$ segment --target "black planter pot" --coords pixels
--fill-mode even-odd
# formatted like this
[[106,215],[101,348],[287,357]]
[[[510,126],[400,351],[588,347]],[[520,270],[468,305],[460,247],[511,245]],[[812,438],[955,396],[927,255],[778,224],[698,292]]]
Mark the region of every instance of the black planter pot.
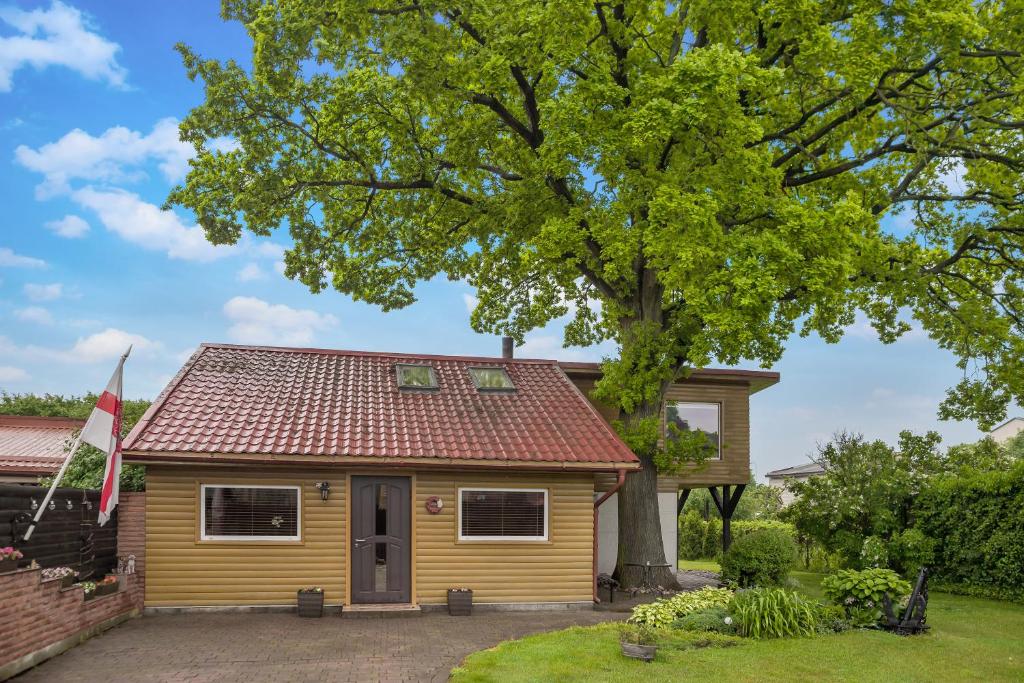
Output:
[[462,591],[448,590],[447,595],[448,610],[450,615],[455,616],[471,616],[472,610],[473,590]]
[[75,584],[78,578],[74,575],[69,575],[60,578],[60,588],[69,588]]
[[297,598],[298,614],[300,617],[313,618],[319,618],[323,616],[324,594],[322,591],[297,591]]
[[12,572],[16,570],[18,565],[18,559],[9,558],[9,559],[0,560],[0,574]]

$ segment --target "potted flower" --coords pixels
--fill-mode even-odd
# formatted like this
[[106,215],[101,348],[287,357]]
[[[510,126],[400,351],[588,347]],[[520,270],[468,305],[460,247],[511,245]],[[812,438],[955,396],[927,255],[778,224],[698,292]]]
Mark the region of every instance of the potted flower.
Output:
[[322,587],[316,586],[312,587],[298,589],[297,595],[298,615],[301,617],[318,618],[323,616],[324,595]]
[[623,624],[620,628],[620,647],[624,656],[648,662],[652,661],[655,657],[657,649],[657,634],[653,627],[643,624]]
[[473,593],[472,589],[461,587],[448,589],[447,594],[447,601],[449,614],[453,616],[470,616],[472,612],[472,607]]
[[92,599],[96,596],[96,582],[87,581],[80,584],[78,584],[82,587],[84,595],[84,600],[88,601]]
[[112,594],[118,592],[119,586],[119,578],[115,575],[109,575],[95,584],[95,595],[100,596]]
[[0,548],[0,573],[14,572],[17,568],[18,562],[23,556],[22,552],[10,546]]
[[42,580],[60,580],[60,588],[66,588],[71,587],[77,579],[78,575],[76,571],[70,567],[63,566],[48,568],[42,570]]

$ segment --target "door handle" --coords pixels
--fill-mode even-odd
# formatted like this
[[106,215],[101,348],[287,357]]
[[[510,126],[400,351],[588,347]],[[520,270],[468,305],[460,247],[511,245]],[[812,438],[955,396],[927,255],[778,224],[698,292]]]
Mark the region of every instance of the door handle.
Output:
[[361,538],[361,539],[358,538],[353,541],[356,543],[362,543],[367,541],[369,539],[365,538]]

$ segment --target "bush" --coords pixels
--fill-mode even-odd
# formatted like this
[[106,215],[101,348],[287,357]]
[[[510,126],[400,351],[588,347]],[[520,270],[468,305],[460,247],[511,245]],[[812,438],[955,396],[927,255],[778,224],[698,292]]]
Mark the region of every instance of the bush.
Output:
[[705,523],[705,532],[703,540],[702,556],[706,558],[714,558],[720,556],[722,545],[722,523],[720,519],[713,517]]
[[715,607],[693,612],[674,621],[671,625],[673,629],[695,632],[711,632],[731,635],[736,633],[735,621],[729,614],[725,607]]
[[817,617],[817,629],[819,633],[837,633],[847,631],[852,627],[844,608],[838,605],[824,605],[818,604],[817,607],[818,612]]
[[870,568],[885,568],[889,566],[889,555],[888,544],[882,539],[876,536],[870,536],[864,539],[860,555],[860,566],[865,569]]
[[734,541],[728,551],[724,554],[721,562],[722,576],[724,580],[733,582],[742,587],[780,585],[784,583],[790,569],[797,557],[797,548],[793,538],[783,531],[772,529],[766,529],[752,532]]
[[920,569],[933,563],[935,542],[918,529],[912,528],[905,530],[891,539],[889,553],[891,566],[909,579],[915,579]]
[[790,536],[797,543],[797,533],[795,528],[791,523],[774,520],[741,520],[732,522],[731,527],[733,541],[754,532],[768,530],[773,530],[782,532]]
[[901,602],[911,591],[911,586],[894,571],[882,568],[863,570],[841,570],[823,579],[822,584],[825,595],[829,600],[845,609],[848,616],[856,626],[868,626],[878,622],[882,617],[882,598],[887,593],[894,604]]
[[681,516],[679,524],[679,559],[694,560],[705,557],[703,550],[706,523],[696,510],[690,510]]
[[777,588],[757,588],[738,592],[730,604],[729,611],[736,619],[738,632],[745,637],[764,638],[811,636],[817,632],[818,612],[816,604],[803,598],[795,592]]
[[713,588],[707,587],[694,591],[678,593],[670,598],[658,600],[651,603],[643,604],[634,607],[628,622],[638,624],[644,624],[657,627],[668,627],[676,620],[693,612],[714,607],[723,607],[728,605],[733,595],[732,591],[722,588]]
[[967,587],[977,595],[1009,596],[1020,592],[1024,582],[1024,525],[1021,521],[1021,512],[1024,508],[1024,459],[1006,470],[985,472],[965,471],[954,477],[944,477],[931,482],[916,498],[913,510],[916,528],[935,542],[932,574],[937,583]]

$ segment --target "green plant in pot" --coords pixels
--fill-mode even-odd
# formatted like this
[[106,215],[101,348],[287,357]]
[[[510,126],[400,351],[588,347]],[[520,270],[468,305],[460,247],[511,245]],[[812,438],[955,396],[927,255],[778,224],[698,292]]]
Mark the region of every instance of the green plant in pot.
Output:
[[630,658],[639,659],[646,662],[654,661],[657,650],[657,629],[649,625],[643,624],[627,623],[620,626],[620,647],[623,655]]
[[323,613],[324,599],[324,593],[322,587],[315,586],[297,590],[297,598],[298,616],[308,618],[317,618],[322,617]]

